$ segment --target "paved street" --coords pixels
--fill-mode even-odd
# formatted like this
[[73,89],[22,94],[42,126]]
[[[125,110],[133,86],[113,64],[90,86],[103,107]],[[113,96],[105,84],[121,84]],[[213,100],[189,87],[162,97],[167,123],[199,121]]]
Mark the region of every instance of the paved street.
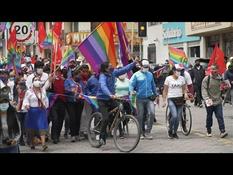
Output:
[[[205,108],[195,108],[191,103],[191,107],[193,119],[193,125],[191,133],[189,136],[184,136],[180,131],[178,134],[180,139],[168,139],[166,127],[165,122],[165,109],[160,107],[156,107],[156,114],[158,122],[154,125],[152,131],[154,139],[152,140],[141,140],[136,149],[131,153],[233,153],[233,118],[232,107],[227,104],[224,108],[224,114],[225,118],[226,130],[229,135],[223,139],[219,137],[219,131],[216,118],[214,117],[212,132],[213,136],[211,137],[206,137],[205,121],[206,117]],[[120,153],[115,146],[112,139],[107,140],[107,144],[98,149],[90,146],[87,140],[84,140],[79,142],[71,143],[69,139],[65,140],[62,135],[60,143],[55,145],[49,141],[48,144],[49,148],[46,153]],[[28,146],[20,147],[22,153],[41,153],[41,146],[37,146],[36,150],[31,150]]]

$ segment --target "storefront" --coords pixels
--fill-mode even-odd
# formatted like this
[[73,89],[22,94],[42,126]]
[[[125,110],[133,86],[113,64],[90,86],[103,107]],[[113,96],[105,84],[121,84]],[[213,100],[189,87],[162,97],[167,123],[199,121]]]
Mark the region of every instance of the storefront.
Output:
[[191,37],[186,35],[185,26],[185,22],[168,22],[163,24],[163,43],[164,45],[173,47],[184,50],[184,51],[188,57],[200,57],[200,37],[192,36]]
[[201,49],[202,55],[208,59],[211,55],[216,44],[222,49],[225,55],[225,56],[229,57],[233,56],[233,31],[232,22],[188,22],[187,21],[186,26],[187,35],[192,36],[203,36],[203,43]]

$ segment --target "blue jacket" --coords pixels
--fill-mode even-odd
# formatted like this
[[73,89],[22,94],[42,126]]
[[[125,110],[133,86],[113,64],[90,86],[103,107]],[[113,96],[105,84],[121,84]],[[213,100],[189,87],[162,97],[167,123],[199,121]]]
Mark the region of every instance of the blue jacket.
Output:
[[80,84],[76,82],[71,78],[67,78],[69,79],[66,79],[64,83],[65,91],[66,95],[68,95],[67,100],[69,102],[75,102],[76,100],[75,93],[73,92],[72,91],[73,88],[76,88],[78,93],[82,93],[82,88]]
[[154,95],[158,95],[156,90],[156,86],[154,81],[153,74],[150,72],[149,71],[145,73],[140,70],[133,74],[133,75],[130,80],[130,84],[129,89],[130,92],[135,91],[136,91],[137,98],[142,99],[148,98],[150,96]]
[[101,73],[99,77],[99,87],[97,93],[97,98],[105,100],[109,100],[110,99],[110,95],[114,95],[115,93],[115,85],[116,77],[117,77],[128,72],[133,69],[133,67],[137,64],[134,62],[126,66],[119,69],[114,69],[111,73],[107,74]]
[[92,75],[88,80],[87,82],[86,89],[86,94],[92,96],[96,96],[99,85],[99,81],[96,75]]

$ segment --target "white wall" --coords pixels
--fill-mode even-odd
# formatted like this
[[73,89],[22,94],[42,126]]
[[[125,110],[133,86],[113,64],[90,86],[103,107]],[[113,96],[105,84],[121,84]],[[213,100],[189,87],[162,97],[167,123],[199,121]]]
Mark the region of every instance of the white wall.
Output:
[[91,23],[89,22],[79,22],[79,31],[82,32],[90,32],[91,30]]
[[168,47],[167,45],[163,45],[163,31],[162,24],[158,25],[150,26],[147,26],[147,37],[143,39],[143,59],[147,59],[147,47],[151,44],[155,43],[156,45],[156,64],[163,64],[168,57]]

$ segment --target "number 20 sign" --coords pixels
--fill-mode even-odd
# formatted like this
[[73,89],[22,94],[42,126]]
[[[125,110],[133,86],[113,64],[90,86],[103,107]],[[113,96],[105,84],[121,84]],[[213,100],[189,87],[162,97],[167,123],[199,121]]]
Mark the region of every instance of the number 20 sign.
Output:
[[16,38],[18,42],[22,42],[26,44],[33,44],[34,42],[34,32],[32,27],[32,23],[30,22],[13,22],[11,28],[11,30],[12,32],[15,27],[16,31]]

